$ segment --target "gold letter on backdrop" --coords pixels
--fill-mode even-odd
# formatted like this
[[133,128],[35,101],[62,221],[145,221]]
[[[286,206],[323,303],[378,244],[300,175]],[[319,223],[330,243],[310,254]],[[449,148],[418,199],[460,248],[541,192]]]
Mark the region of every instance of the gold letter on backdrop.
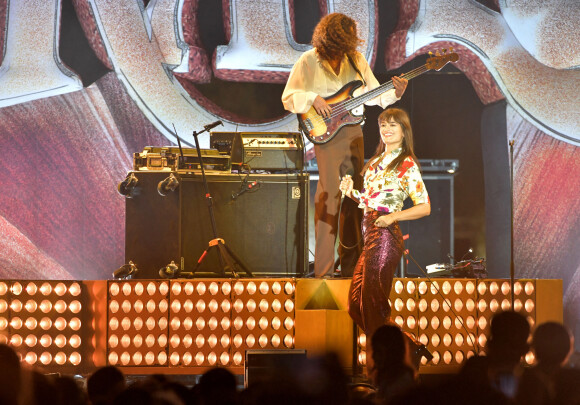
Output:
[[[188,72],[188,47],[183,38],[182,19],[183,0],[152,0],[145,9],[141,0],[85,0],[91,9],[96,26],[114,70],[127,92],[154,126],[171,141],[176,141],[172,129],[174,124],[180,135],[186,136],[219,118],[225,123],[219,130],[248,131],[297,131],[297,122],[293,115],[258,124],[239,123],[216,115],[191,97],[174,77],[172,72]],[[0,107],[83,89],[79,78],[62,64],[58,56],[60,0],[8,1],[6,52],[0,71]],[[227,46],[219,46],[216,51],[216,71],[221,80],[265,82],[264,75],[275,75],[278,83],[283,83],[296,60],[309,45],[297,44],[292,37],[287,0],[230,0],[231,41]],[[365,48],[361,50],[369,60],[375,59],[373,54],[377,22],[375,4],[373,0],[329,0],[326,4],[327,12],[343,12],[357,20],[361,37],[365,40]],[[200,140],[207,145],[206,136]]]
[[80,90],[82,86],[80,79],[61,63],[58,53],[60,16],[60,0],[35,0],[33,1],[7,1],[7,30],[5,40],[5,54],[0,67],[0,108],[29,101]]
[[[432,0],[422,3],[417,18],[407,37],[407,55],[412,54],[422,47],[434,42],[445,40],[452,40],[465,46],[478,55],[495,79],[510,104],[515,110],[538,128],[556,138],[576,145],[580,144],[580,71],[572,69],[556,69],[549,67],[535,59],[522,45],[514,34],[514,30],[500,13],[478,6],[476,2],[465,0]],[[577,6],[564,2],[551,3],[552,10],[545,15],[554,15],[557,8],[560,15],[568,14],[571,19],[566,22],[570,28],[567,38],[562,35],[563,40],[573,43],[578,34],[578,30],[572,26],[579,20],[573,17],[578,15]],[[501,9],[511,8],[509,15],[527,12],[543,7],[547,8],[549,3],[539,0],[522,2],[499,2]],[[574,63],[575,58],[570,56],[568,64]],[[519,23],[517,19],[511,23],[516,25],[515,33]],[[532,28],[534,20],[530,20],[527,24]],[[568,11],[563,14],[561,10],[567,7]],[[526,37],[520,31],[520,38]]]
[[[163,41],[163,52],[156,37],[164,33],[154,31],[168,24],[150,23],[148,14],[143,8],[141,2],[133,0],[121,0],[113,2],[105,0],[89,0],[99,30],[109,57],[113,64],[113,68],[131,96],[150,121],[169,139],[174,141],[172,128],[174,123],[180,135],[186,135],[221,117],[210,113],[186,93],[175,78],[167,73],[163,66],[175,64],[175,59],[166,60],[164,56],[176,54],[169,51],[171,41]],[[297,128],[295,117],[288,116],[268,123],[252,125],[223,120],[225,125],[219,129],[243,131],[291,131]],[[177,25],[181,24],[181,14],[174,17]],[[176,1],[176,6],[170,7],[176,12],[181,9]],[[175,48],[182,38],[174,42]],[[207,144],[206,136],[201,144]],[[152,14],[155,19],[155,9]]]
[[[292,30],[290,21],[288,0],[232,0],[230,4],[230,16],[231,36],[229,45],[217,47],[215,61],[216,75],[224,80],[228,80],[227,74],[220,74],[220,70],[234,71],[239,70],[253,71],[255,73],[244,76],[232,74],[238,81],[255,81],[255,77],[268,77],[268,72],[283,72],[288,73],[298,58],[310,45],[296,43],[292,35]],[[363,0],[356,0],[346,1],[337,0],[328,2],[326,7],[329,12],[341,12],[350,16],[357,21],[360,35],[365,42],[365,49],[361,50],[368,60],[372,60],[375,37],[375,6],[373,1]],[[266,72],[262,75],[256,73]]]

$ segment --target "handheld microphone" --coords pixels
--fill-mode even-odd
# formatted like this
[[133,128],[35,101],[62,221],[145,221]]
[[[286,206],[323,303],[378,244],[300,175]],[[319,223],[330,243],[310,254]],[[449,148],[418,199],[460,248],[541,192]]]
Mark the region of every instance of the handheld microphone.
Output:
[[[344,177],[348,176],[352,177],[353,173],[354,175],[354,170],[353,168],[349,168],[346,172]],[[341,203],[344,200],[345,196],[345,192],[341,190]]]
[[223,121],[222,123],[221,119],[210,124],[204,126],[204,128],[207,132],[208,131],[220,125],[223,125]]

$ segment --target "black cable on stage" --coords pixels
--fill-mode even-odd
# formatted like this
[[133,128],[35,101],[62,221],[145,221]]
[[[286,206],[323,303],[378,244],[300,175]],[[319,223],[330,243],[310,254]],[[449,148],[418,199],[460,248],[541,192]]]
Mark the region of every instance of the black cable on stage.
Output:
[[[402,249],[403,256],[410,258],[413,262],[425,276],[425,277],[431,284],[436,290],[438,295],[443,299],[444,303],[448,305],[450,310],[456,318],[460,323],[463,329],[466,333],[466,337],[469,341],[471,345],[474,349],[476,354],[479,354],[479,348],[476,342],[472,338],[463,320],[455,311],[449,299],[443,296],[438,286],[436,285],[428,274],[409,252],[405,250],[404,243]],[[392,235],[394,240],[399,244],[399,247],[401,247],[398,240],[394,234],[390,227],[386,227]]]
[[359,238],[359,239],[354,245],[350,246],[346,246],[342,241],[340,235],[341,237],[340,230],[340,219],[342,208],[345,198],[342,198],[339,206],[338,219],[337,235],[340,246],[341,246],[346,249],[351,249],[355,248],[363,242],[364,238]]

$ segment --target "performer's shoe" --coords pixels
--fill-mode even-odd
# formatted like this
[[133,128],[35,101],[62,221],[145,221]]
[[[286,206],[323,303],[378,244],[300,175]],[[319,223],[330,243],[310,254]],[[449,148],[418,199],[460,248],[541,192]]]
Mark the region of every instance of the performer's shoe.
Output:
[[[411,361],[414,366],[418,370],[422,356],[426,358],[428,362],[432,360],[434,356],[430,353],[426,346],[419,341],[414,338],[409,332],[403,331],[408,344],[411,356]],[[391,322],[390,324],[397,325]]]
[[410,344],[411,354],[411,362],[415,369],[418,370],[421,364],[422,357],[426,357],[427,363],[433,359],[433,355],[429,351],[425,345],[415,340],[411,340]]
[[415,350],[414,353],[420,360],[421,356],[426,358],[428,362],[432,360],[434,356],[433,355],[427,348],[424,344],[420,344]]

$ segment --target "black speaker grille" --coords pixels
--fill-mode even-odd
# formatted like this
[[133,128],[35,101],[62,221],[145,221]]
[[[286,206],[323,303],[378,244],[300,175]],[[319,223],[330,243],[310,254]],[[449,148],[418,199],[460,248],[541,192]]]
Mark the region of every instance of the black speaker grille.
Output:
[[[299,276],[304,274],[306,259],[307,206],[308,188],[307,175],[252,175],[248,176],[228,175],[220,175],[208,176],[208,187],[212,198],[218,234],[246,267],[255,275]],[[181,237],[183,264],[186,271],[192,271],[201,255],[213,237],[212,228],[201,177],[183,178],[181,189],[182,212],[181,225]],[[218,272],[222,268],[215,248],[204,260],[198,271],[205,272]],[[257,181],[257,185],[247,190],[247,185]],[[235,198],[232,197],[242,190],[246,190]]]

